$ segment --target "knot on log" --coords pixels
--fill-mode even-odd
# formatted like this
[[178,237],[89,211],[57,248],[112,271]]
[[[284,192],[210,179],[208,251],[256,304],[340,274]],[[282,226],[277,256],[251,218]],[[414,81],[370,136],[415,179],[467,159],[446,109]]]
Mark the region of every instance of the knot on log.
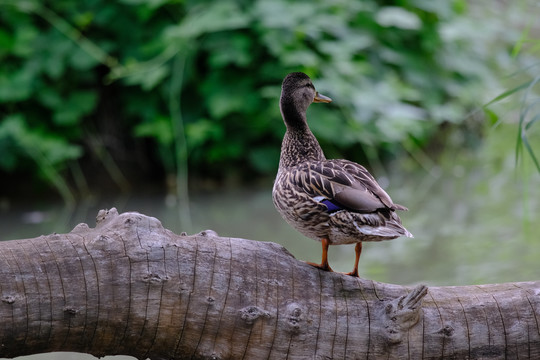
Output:
[[69,316],[75,316],[78,312],[79,314],[79,310],[71,306],[65,306],[63,309],[64,313]]
[[393,300],[385,300],[379,314],[382,321],[382,335],[386,342],[391,345],[400,343],[404,334],[417,323],[420,317],[422,301],[429,289],[424,285],[419,285],[408,294]]
[[195,235],[195,236],[212,237],[219,237],[219,236],[216,231],[209,229],[205,230],[204,230]]
[[[218,233],[216,231],[209,229],[201,231],[199,233],[191,235],[192,236],[212,237],[219,237]],[[187,232],[181,232],[180,235],[182,237],[191,236],[187,234]]]
[[445,336],[450,337],[454,334],[454,329],[452,326],[448,325],[446,325],[438,331],[436,332]]
[[271,317],[269,312],[256,306],[250,306],[243,308],[239,311],[241,319],[248,325],[252,325],[258,318],[263,317],[269,318]]
[[299,333],[305,325],[306,310],[305,307],[300,304],[296,303],[289,303],[286,308],[286,314],[284,318],[287,326],[286,328],[292,333],[295,334]]
[[[135,212],[130,212],[119,214],[116,208],[112,208],[108,210],[104,209],[99,211],[96,217],[96,228],[89,228],[87,224],[80,223],[70,232],[83,237],[88,249],[104,251],[113,251],[117,253],[127,252],[132,254],[141,251],[145,253],[154,247],[162,247],[164,240],[170,239],[174,235],[171,231],[164,228],[158,219]],[[127,242],[123,239],[131,237],[137,238],[138,242]]]
[[[99,228],[117,226],[122,223],[128,227],[133,226],[137,227],[138,226],[147,228],[151,230],[164,230],[164,229],[161,223],[158,219],[135,212],[128,212],[119,214],[116,208],[108,209],[101,209],[96,217],[96,228]],[[74,230],[85,226],[84,224],[79,224]]]
[[143,282],[145,282],[157,284],[163,283],[171,279],[170,278],[170,277],[166,275],[162,275],[154,273],[146,273],[148,274],[144,274],[142,278]]
[[96,224],[98,225],[106,221],[106,220],[110,220],[119,216],[117,209],[113,207],[114,208],[108,209],[103,209],[99,211],[96,217]]
[[17,295],[6,295],[1,298],[2,303],[11,304],[15,303],[15,301],[21,299],[21,297]]

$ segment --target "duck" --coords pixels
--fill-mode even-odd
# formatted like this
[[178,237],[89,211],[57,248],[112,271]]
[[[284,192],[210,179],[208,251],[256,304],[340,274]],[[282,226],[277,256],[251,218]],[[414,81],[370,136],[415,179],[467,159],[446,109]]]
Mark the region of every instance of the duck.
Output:
[[282,84],[279,104],[282,117],[286,127],[282,143],[278,170],[272,190],[273,204],[283,219],[295,229],[308,238],[322,242],[322,263],[307,262],[308,264],[325,271],[333,272],[328,262],[328,250],[330,245],[355,244],[355,260],[353,268],[347,275],[358,277],[358,265],[363,242],[373,242],[413,236],[402,224],[397,212],[409,210],[404,206],[394,203],[365,167],[349,160],[341,159],[326,159],[319,143],[308,125],[306,112],[311,103],[330,103],[332,99],[316,91],[310,77],[301,72],[292,72],[285,77]]

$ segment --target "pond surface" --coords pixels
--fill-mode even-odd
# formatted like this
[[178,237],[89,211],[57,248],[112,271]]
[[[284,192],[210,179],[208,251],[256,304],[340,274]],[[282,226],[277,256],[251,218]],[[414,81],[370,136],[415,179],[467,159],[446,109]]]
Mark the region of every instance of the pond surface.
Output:
[[[490,131],[484,144],[475,150],[461,150],[445,154],[440,160],[441,166],[432,165],[426,160],[420,169],[409,159],[395,172],[388,174],[374,173],[395,201],[408,207],[411,211],[400,213],[404,224],[416,238],[402,238],[380,243],[365,243],[359,267],[360,276],[379,281],[407,285],[421,283],[432,285],[457,285],[535,280],[540,279],[540,233],[538,226],[540,215],[540,176],[528,160],[515,167],[515,126],[507,125]],[[307,239],[288,226],[274,210],[271,199],[271,182],[264,187],[190,194],[191,225],[180,219],[178,208],[168,206],[163,196],[143,195],[112,199],[103,199],[85,202],[74,209],[66,209],[58,204],[14,204],[0,215],[0,240],[33,237],[54,232],[61,233],[68,232],[78,223],[85,222],[93,227],[98,209],[116,207],[120,212],[137,211],[160,219],[164,226],[177,233],[185,231],[191,234],[207,229],[213,229],[220,235],[280,243],[300,260],[319,262],[321,254],[320,243]],[[331,247],[329,257],[331,266],[338,271],[351,271],[354,258],[354,245]],[[65,360],[73,355],[62,355]]]
[[[387,190],[395,202],[406,205],[411,211],[400,213],[404,225],[414,234],[416,238],[401,238],[385,242],[365,243],[359,269],[361,276],[379,281],[403,284],[459,285],[540,279],[540,234],[537,229],[540,216],[540,176],[532,166],[514,166],[515,126],[507,125],[489,133],[486,142],[477,150],[464,150],[446,154],[441,158],[442,167],[424,165],[428,170],[417,168],[410,172],[405,169],[414,166],[405,164],[400,171],[389,175],[374,172],[382,185],[389,184]],[[135,211],[160,219],[164,226],[177,233],[185,231],[191,234],[207,229],[214,229],[219,235],[280,243],[299,259],[318,262],[321,255],[320,243],[306,238],[288,226],[274,209],[271,199],[271,182],[258,188],[226,190],[191,194],[190,202],[191,222],[181,221],[178,208],[168,205],[164,196],[142,195],[111,199],[102,199],[81,203],[74,209],[66,209],[60,204],[13,204],[10,209],[0,213],[0,240],[33,237],[54,232],[60,233],[69,232],[77,223],[84,222],[93,227],[98,209],[116,207],[120,212]],[[330,263],[337,271],[350,271],[354,258],[354,245],[330,247]]]

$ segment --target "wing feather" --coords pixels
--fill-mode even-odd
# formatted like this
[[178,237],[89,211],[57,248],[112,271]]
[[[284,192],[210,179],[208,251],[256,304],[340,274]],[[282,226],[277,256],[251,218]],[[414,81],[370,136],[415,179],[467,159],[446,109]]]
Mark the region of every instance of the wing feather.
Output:
[[299,186],[304,191],[313,197],[322,196],[350,210],[361,212],[374,212],[381,209],[400,210],[407,210],[407,208],[393,203],[390,197],[380,186],[374,178],[363,166],[347,160],[328,160],[321,162],[307,162],[302,164],[294,170],[298,172],[293,177],[296,181],[295,186]]

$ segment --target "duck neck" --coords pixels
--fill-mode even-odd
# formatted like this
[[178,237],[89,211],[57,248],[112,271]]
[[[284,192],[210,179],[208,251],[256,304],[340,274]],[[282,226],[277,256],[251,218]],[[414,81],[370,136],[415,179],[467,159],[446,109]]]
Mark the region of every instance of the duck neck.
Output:
[[292,129],[288,127],[283,139],[281,150],[280,162],[279,165],[280,169],[289,168],[306,161],[318,161],[325,160],[324,154],[317,140],[308,127],[306,126],[304,130]]
[[282,142],[280,161],[279,165],[280,169],[294,166],[306,161],[316,161],[325,160],[324,154],[317,140],[309,128],[307,122],[306,113],[307,109],[296,103],[293,98],[281,96],[280,103],[280,110],[287,129]]

